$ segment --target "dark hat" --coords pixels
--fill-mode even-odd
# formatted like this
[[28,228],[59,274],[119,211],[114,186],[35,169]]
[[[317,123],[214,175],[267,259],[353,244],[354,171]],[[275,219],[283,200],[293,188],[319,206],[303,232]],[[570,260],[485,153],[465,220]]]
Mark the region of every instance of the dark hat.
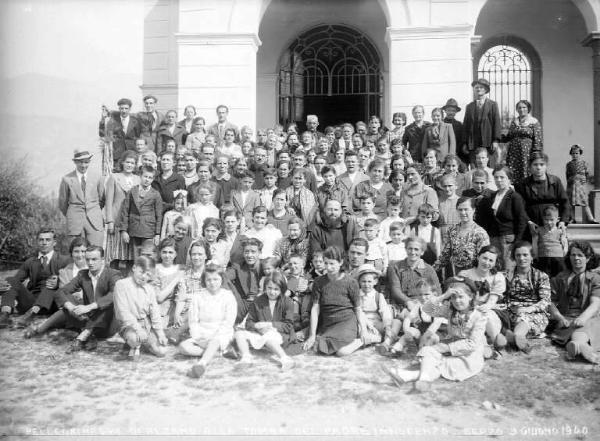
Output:
[[88,150],[79,149],[75,149],[74,151],[74,155],[72,160],[75,161],[82,160],[91,159],[93,155],[90,154]]
[[444,288],[447,289],[453,285],[462,285],[466,287],[470,291],[475,295],[478,291],[476,284],[469,278],[460,276],[456,276],[450,278],[446,280],[444,284]]
[[451,98],[447,100],[446,104],[441,108],[445,111],[447,107],[452,107],[456,108],[457,112],[460,112],[461,110],[461,109],[458,105],[457,101],[453,98]]
[[117,103],[118,106],[124,105],[128,105],[131,109],[132,105],[132,101],[130,99],[126,98],[121,98]]
[[491,92],[490,91],[490,84],[488,80],[484,78],[479,78],[471,83],[472,88],[473,87],[478,84],[484,87],[485,88],[487,93]]

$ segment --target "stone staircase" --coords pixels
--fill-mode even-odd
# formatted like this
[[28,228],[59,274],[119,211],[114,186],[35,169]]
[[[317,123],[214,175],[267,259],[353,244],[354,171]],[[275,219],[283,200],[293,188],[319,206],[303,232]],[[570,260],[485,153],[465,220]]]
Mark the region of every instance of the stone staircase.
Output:
[[583,224],[579,223],[575,224],[568,224],[567,231],[569,242],[574,241],[588,241],[592,246],[597,254],[600,254],[600,224]]

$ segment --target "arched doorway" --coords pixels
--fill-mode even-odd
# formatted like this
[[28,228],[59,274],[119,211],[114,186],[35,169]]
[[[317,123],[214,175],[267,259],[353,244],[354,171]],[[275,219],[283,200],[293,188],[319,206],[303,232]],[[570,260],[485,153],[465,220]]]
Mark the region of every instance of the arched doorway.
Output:
[[281,124],[304,121],[307,114],[319,115],[320,127],[367,119],[369,115],[381,115],[382,108],[383,86],[380,57],[375,47],[365,35],[349,27],[340,25],[322,25],[303,33],[290,45],[281,58],[278,82],[279,104],[279,120]]

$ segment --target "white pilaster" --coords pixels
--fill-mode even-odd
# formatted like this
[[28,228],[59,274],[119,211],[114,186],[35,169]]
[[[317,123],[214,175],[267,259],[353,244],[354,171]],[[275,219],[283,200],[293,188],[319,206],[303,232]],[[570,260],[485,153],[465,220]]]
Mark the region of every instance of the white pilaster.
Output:
[[179,52],[178,71],[178,82],[179,88],[178,107],[181,111],[188,104],[195,105],[199,114],[207,119],[207,124],[213,123],[216,119],[215,109],[220,103],[229,106],[229,120],[238,126],[247,125],[255,128],[256,120],[256,52],[261,42],[255,33],[228,33],[176,33]]
[[390,113],[401,111],[406,113],[411,121],[410,112],[413,106],[419,104],[425,106],[426,119],[429,119],[429,113],[434,107],[443,106],[448,98],[455,98],[463,109],[472,98],[471,90],[472,70],[471,40],[473,27],[469,24],[462,25],[395,28],[388,28],[386,36],[390,51],[389,89],[390,93]]

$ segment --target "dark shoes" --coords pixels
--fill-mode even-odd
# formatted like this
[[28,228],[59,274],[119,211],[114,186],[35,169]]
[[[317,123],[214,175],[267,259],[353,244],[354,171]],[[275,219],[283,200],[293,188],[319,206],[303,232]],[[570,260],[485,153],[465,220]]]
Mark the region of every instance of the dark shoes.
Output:
[[25,339],[29,339],[34,337],[40,334],[38,327],[34,325],[31,325],[27,327],[28,328],[24,331],[24,335],[23,335]]
[[84,348],[85,344],[86,343],[80,340],[76,339],[71,342],[71,343],[69,347],[66,352],[69,354],[82,351]]
[[17,328],[25,328],[29,326],[33,321],[35,317],[35,315],[32,311],[31,309],[28,311],[17,319],[16,318],[15,324]]
[[88,351],[94,351],[96,350],[98,346],[98,342],[96,338],[92,334],[85,343],[85,349]]
[[194,365],[191,369],[188,374],[191,378],[201,378],[204,374],[206,372],[206,368],[203,364],[199,363],[199,364]]
[[0,329],[10,327],[11,323],[10,316],[9,318],[9,313],[5,312],[0,312]]

